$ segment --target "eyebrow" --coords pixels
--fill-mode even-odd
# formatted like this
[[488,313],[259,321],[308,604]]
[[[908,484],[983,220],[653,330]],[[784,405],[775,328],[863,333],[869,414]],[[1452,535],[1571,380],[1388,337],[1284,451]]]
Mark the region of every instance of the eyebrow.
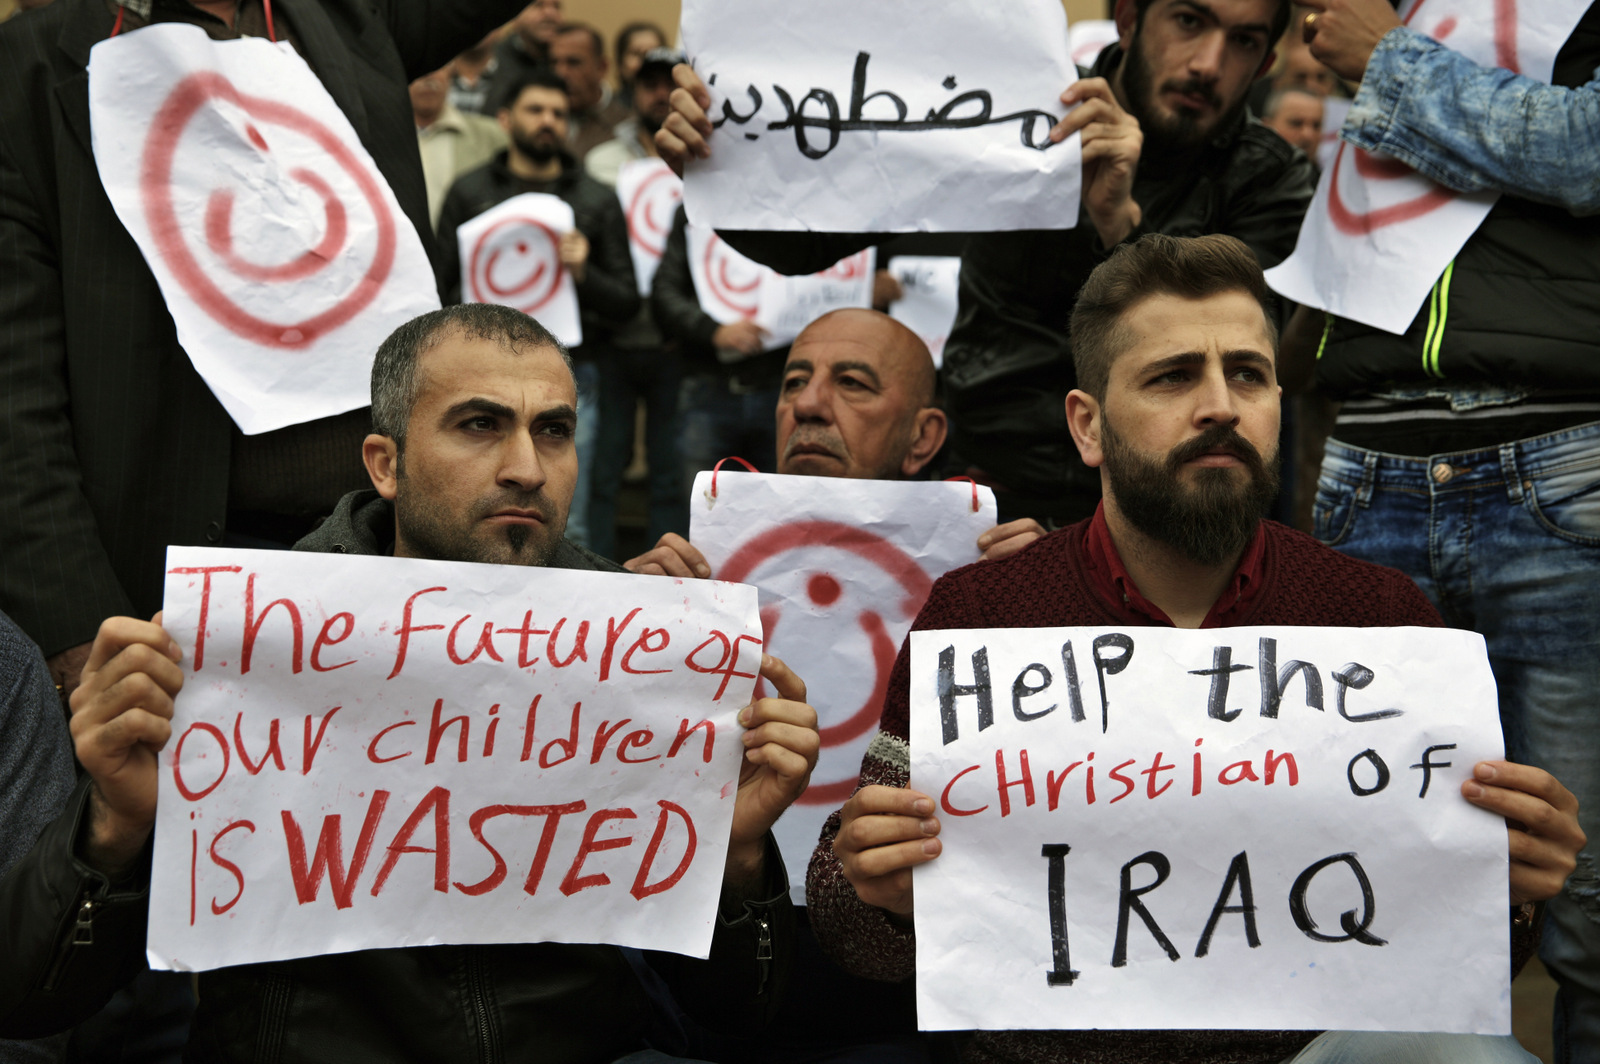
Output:
[[[1173,7],[1181,7],[1203,15],[1220,25],[1222,21],[1211,6],[1196,0],[1177,0]],[[1258,32],[1264,34],[1270,34],[1271,28],[1269,23],[1248,23],[1230,27],[1230,31]]]
[[843,360],[832,363],[830,368],[833,376],[848,372],[858,372],[870,378],[874,385],[881,385],[881,379],[875,367],[866,362],[857,360]]
[[[1204,364],[1207,356],[1200,352],[1187,352],[1163,358],[1148,364],[1140,370],[1141,375],[1160,374],[1174,369],[1191,367]],[[1255,350],[1246,348],[1226,351],[1220,356],[1225,364],[1245,364],[1258,366],[1268,369],[1274,369],[1272,360]]]
[[[454,404],[445,410],[441,417],[441,423],[446,423],[468,413],[476,413],[489,415],[502,419],[515,419],[518,413],[511,407],[499,402],[482,397],[473,397]],[[539,412],[533,419],[534,423],[565,420],[576,421],[577,413],[571,404],[561,404]]]

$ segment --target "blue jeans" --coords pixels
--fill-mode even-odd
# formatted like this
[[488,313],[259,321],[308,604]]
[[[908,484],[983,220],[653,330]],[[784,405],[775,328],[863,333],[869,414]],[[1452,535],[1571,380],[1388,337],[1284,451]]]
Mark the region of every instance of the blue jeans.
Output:
[[1473,452],[1410,459],[1354,448],[1329,440],[1312,517],[1319,540],[1355,557],[1400,569],[1414,579],[1450,625],[1484,635],[1498,690],[1508,757],[1549,771],[1579,798],[1579,820],[1590,841],[1563,892],[1548,905],[1540,957],[1559,982],[1554,1027],[1557,1061],[1584,1064],[1600,1061],[1600,831],[1600,421],[1555,433]]
[[589,543],[589,518],[592,474],[602,412],[600,406],[600,368],[593,358],[574,359],[574,374],[577,386],[578,416],[574,443],[578,462],[578,475],[569,512],[565,536],[570,540],[586,547]]
[[688,536],[688,486],[682,482],[682,461],[679,454],[678,401],[681,375],[677,355],[658,349],[618,351],[606,358],[600,385],[601,425],[592,476],[589,547],[607,558],[616,558],[616,505],[623,474],[633,455],[637,405],[641,399],[645,405],[646,453],[649,471],[647,543],[652,547],[667,531]]
[[734,392],[722,378],[710,374],[685,377],[680,388],[679,412],[682,429],[680,450],[684,471],[684,490],[691,490],[696,472],[712,469],[717,461],[733,456],[742,457],[764,473],[776,470],[776,422],[777,386]]
[[1526,1051],[1511,1036],[1497,1037],[1449,1034],[1330,1031],[1319,1036],[1305,1049],[1283,1064],[1538,1064],[1538,1059]]

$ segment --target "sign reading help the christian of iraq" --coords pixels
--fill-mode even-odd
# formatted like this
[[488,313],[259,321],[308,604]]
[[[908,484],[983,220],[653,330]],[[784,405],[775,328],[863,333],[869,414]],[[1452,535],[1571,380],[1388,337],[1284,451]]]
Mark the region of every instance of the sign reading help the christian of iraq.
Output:
[[570,205],[553,194],[525,193],[509,199],[462,224],[457,231],[461,268],[462,301],[501,304],[516,308],[540,321],[561,343],[573,348],[584,342],[575,282],[559,255],[560,240],[575,228],[575,215]]
[[743,750],[735,715],[749,700],[762,653],[754,589],[728,584],[549,569],[337,555],[175,548],[169,550],[164,625],[183,648],[185,679],[161,767],[148,947],[152,967],[191,970],[354,950],[443,943],[604,942],[705,956],[709,950]]
[[761,594],[761,619],[768,648],[807,680],[809,701],[817,708],[822,749],[810,785],[774,828],[799,899],[803,899],[805,871],[825,818],[854,792],[864,752],[876,731],[891,668],[903,640],[935,579],[949,570],[978,560],[977,537],[996,523],[996,505],[991,489],[950,482],[895,482],[724,472],[713,474],[698,473],[691,496],[691,540],[705,556],[716,578],[756,585]]
[[915,870],[918,1012],[925,1029],[1357,1029],[1508,1033],[1507,843],[1504,822],[1466,802],[1459,789],[1477,761],[1502,756],[1496,690],[1480,635],[1447,629],[1279,627],[1205,630],[1073,628],[912,632],[911,786],[935,798],[944,846],[939,858]]
[[[1325,167],[1312,204],[1305,217],[1294,254],[1266,274],[1272,288],[1291,299],[1394,334],[1408,330],[1432,288],[1499,199],[1499,192],[1458,193],[1420,174],[1402,162],[1341,143]],[[1557,53],[1590,5],[1590,0],[1405,0],[1399,8],[1403,23],[1478,63],[1548,82]],[[1368,99],[1359,93],[1350,114],[1371,118],[1370,109],[1390,110],[1392,104]]]
[[1053,145],[1048,131],[1065,113],[1058,96],[1078,78],[1070,57],[1066,19],[1058,0],[1015,0],[978,9],[966,0],[820,0],[798,7],[786,0],[684,0],[681,40],[712,98],[711,159],[689,162],[684,198],[691,222],[708,228],[840,231],[973,231],[1072,227],[1077,223],[1081,152],[1078,137]]
[[373,353],[395,327],[439,305],[432,270],[415,229],[346,118],[307,64],[287,45],[254,38],[215,42],[196,26],[163,23],[95,44],[89,62],[90,112],[95,161],[108,198],[149,265],[176,325],[178,340],[208,386],[243,433],[259,433],[367,406]]

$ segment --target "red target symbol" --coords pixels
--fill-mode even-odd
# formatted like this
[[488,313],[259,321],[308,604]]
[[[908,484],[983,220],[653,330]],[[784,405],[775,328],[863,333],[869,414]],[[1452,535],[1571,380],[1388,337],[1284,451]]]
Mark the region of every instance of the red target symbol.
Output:
[[866,272],[867,252],[861,252],[840,261],[817,275],[824,279],[838,281],[855,281],[863,277]]
[[[802,521],[772,529],[743,544],[718,571],[718,579],[745,583],[757,569],[769,566],[777,557],[794,551],[827,548],[848,553],[886,574],[903,595],[899,602],[888,604],[907,619],[915,617],[931,590],[932,580],[916,561],[888,540],[861,528],[829,521]],[[823,748],[842,746],[872,731],[879,719],[891,672],[899,647],[878,610],[862,609],[853,622],[838,621],[837,640],[851,638],[850,626],[859,629],[873,661],[873,683],[863,702],[840,719],[820,721],[819,732]],[[817,568],[794,570],[797,576],[805,572],[805,595],[820,611],[843,604],[844,588],[833,572]],[[811,805],[836,805],[847,799],[858,781],[854,774],[844,780],[813,782],[797,801]],[[771,647],[782,616],[775,607],[761,610],[765,638]]]
[[627,212],[627,223],[630,240],[635,248],[652,258],[659,259],[663,253],[670,230],[674,212],[682,198],[681,183],[670,170],[662,169],[648,176],[635,190]]
[[743,319],[754,319],[759,309],[760,268],[732,251],[714,232],[707,241],[702,260],[702,274],[710,290],[709,296]]
[[[1346,173],[1346,151],[1349,145],[1341,142],[1331,168],[1329,195],[1329,214],[1336,228],[1347,235],[1362,236],[1384,227],[1409,221],[1430,213],[1458,198],[1459,193],[1436,184],[1419,196],[1362,211],[1354,209],[1348,204],[1341,189],[1341,175]],[[1494,0],[1494,28],[1497,65],[1513,72],[1520,72],[1518,53],[1517,0]],[[1415,171],[1405,164],[1355,148],[1351,152],[1351,163],[1356,173],[1372,183],[1368,188],[1380,188],[1382,182],[1414,175]],[[1458,28],[1459,19],[1453,15],[1442,18],[1428,34],[1442,43]],[[1428,4],[1428,0],[1420,0],[1402,20],[1409,26]]]
[[468,266],[469,285],[477,301],[512,306],[532,316],[556,295],[565,272],[559,256],[560,236],[550,227],[535,219],[524,217],[506,218],[489,227],[474,243]]
[[[195,304],[236,335],[266,347],[303,348],[353,319],[378,296],[394,264],[397,240],[394,222],[379,182],[352,150],[319,120],[287,104],[242,94],[221,74],[207,70],[190,75],[177,84],[157,112],[143,150],[140,178],[141,198],[155,248]],[[245,128],[246,137],[261,158],[274,159],[273,139],[262,133],[262,127],[281,129],[310,142],[358,189],[377,231],[369,267],[327,309],[299,321],[272,322],[248,311],[218,285],[192,249],[174,203],[173,173],[180,142],[195,116],[214,100],[231,104],[253,120]],[[287,165],[283,175],[315,197],[321,208],[321,238],[297,256],[278,263],[259,263],[234,247],[235,191],[215,188],[206,201],[203,232],[216,266],[242,280],[259,284],[284,284],[306,280],[332,267],[349,253],[349,209],[326,176],[304,166]],[[285,297],[283,306],[296,301]]]

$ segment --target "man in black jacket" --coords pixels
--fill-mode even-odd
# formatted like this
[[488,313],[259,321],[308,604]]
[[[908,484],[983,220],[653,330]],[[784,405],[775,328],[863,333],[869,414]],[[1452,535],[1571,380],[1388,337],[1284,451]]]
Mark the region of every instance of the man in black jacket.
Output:
[[[435,311],[401,327],[380,349],[373,376],[374,433],[364,441],[363,459],[376,490],[355,492],[297,549],[614,571],[620,568],[564,540],[561,532],[577,471],[573,442],[577,392],[565,353],[542,326],[508,307],[475,305]],[[189,1056],[205,1060],[496,1060],[507,1056],[603,1064],[641,1048],[650,1012],[645,994],[623,953],[609,946],[543,944],[371,950],[222,969],[205,975]],[[182,685],[178,647],[158,624],[122,617],[103,624],[73,702],[76,751],[91,779],[0,886],[0,1034],[44,1034],[92,1010],[127,972],[142,965],[159,752],[170,737],[174,696]],[[804,684],[778,660],[765,657],[761,672],[783,697],[761,699],[740,714],[747,731],[718,920],[709,961],[651,955],[681,1003],[715,1026],[757,1025],[777,1001],[793,923],[786,876],[768,829],[805,786],[818,749],[814,712],[804,702]]]
[[[1311,162],[1246,113],[1249,85],[1268,70],[1289,15],[1288,0],[1116,0],[1115,15],[1121,36],[1061,98],[1076,108],[1051,133],[1058,140],[1082,131],[1084,160],[1082,204],[1076,228],[974,234],[963,255],[958,318],[944,353],[944,377],[951,424],[952,469],[995,485],[1002,520],[1030,516],[1047,523],[1066,524],[1092,514],[1099,499],[1099,478],[1082,464],[1070,441],[1064,411],[1066,394],[1076,385],[1067,328],[1076,293],[1093,269],[1119,244],[1149,231],[1188,236],[1219,232],[1243,239],[1265,268],[1287,257],[1314,190]],[[834,234],[728,233],[722,235],[740,251],[788,274],[818,270],[872,238]],[[682,87],[657,142],[663,157],[678,168],[687,157],[707,155],[709,97],[687,66],[674,71]]]
[[626,224],[614,192],[590,178],[566,147],[570,106],[566,84],[552,73],[534,73],[514,86],[498,118],[510,137],[510,146],[485,165],[458,178],[447,196],[440,216],[440,286],[448,303],[460,300],[461,266],[457,230],[464,223],[512,197],[530,192],[556,195],[573,208],[575,228],[561,240],[559,255],[575,283],[585,342],[574,349],[580,406],[592,414],[581,422],[577,446],[581,477],[574,498],[567,533],[575,542],[588,546],[589,477],[598,436],[599,356],[615,330],[633,320],[641,305],[628,244]]

